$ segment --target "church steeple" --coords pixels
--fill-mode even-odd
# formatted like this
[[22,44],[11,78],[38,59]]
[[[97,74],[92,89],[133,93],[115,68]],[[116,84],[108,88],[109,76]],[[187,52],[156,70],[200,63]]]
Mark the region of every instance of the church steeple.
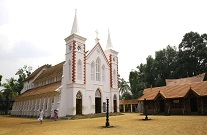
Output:
[[71,35],[75,33],[76,34],[80,34],[79,31],[79,29],[77,17],[77,10],[75,8],[75,15],[72,28],[71,33]]
[[110,35],[109,28],[108,31],[108,36],[107,43],[106,50],[110,49],[114,49],[113,48]]

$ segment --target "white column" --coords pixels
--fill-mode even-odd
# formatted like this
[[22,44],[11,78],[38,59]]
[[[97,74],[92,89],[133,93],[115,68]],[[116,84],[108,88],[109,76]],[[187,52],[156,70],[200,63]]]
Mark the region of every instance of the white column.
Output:
[[51,117],[54,117],[54,112],[55,106],[54,102],[55,104],[55,97],[53,95],[51,98],[52,103],[51,101]]
[[29,110],[29,100],[27,100],[26,103],[26,116],[28,116]]
[[51,113],[52,105],[51,100],[52,102],[51,97],[52,96],[48,97],[47,105],[48,103],[47,107],[48,113],[48,118],[50,116],[51,118]]
[[45,104],[45,97],[42,97],[42,102],[41,106],[43,107],[41,107],[44,113],[44,117],[45,115],[45,107],[46,109]]
[[34,103],[34,99],[31,99],[30,109],[29,112],[29,116],[32,116],[33,115]]
[[45,97],[44,102],[44,108],[45,106],[44,111],[45,117],[48,117],[48,97]]
[[22,117],[24,114],[25,102],[26,101],[22,101],[22,106],[21,113]]

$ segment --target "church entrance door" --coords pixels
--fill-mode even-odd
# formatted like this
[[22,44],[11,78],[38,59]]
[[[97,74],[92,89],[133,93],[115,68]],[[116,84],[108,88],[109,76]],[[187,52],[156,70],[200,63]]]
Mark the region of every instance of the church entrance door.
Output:
[[117,100],[116,95],[114,95],[113,100],[114,108],[114,112],[117,112]]
[[79,91],[76,96],[76,114],[82,114],[82,95],[80,91]]
[[95,113],[101,113],[101,94],[99,89],[97,89],[95,93]]

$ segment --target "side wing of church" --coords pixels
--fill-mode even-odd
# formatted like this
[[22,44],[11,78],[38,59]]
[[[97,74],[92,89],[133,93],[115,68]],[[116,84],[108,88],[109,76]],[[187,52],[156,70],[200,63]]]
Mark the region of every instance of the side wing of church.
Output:
[[72,116],[78,114],[84,114],[103,113],[107,110],[105,109],[106,103],[106,99],[109,99],[109,112],[119,112],[119,101],[118,78],[118,52],[114,50],[111,42],[110,33],[108,33],[108,38],[107,45],[105,50],[103,50],[99,42],[98,36],[96,39],[95,45],[92,50],[85,52],[86,45],[85,43],[86,39],[80,35],[78,25],[77,16],[75,13],[75,16],[72,28],[71,33],[65,40],[66,44],[66,48],[65,61],[51,67],[44,65],[35,70],[24,82],[24,87],[20,95],[16,98],[12,108],[11,114],[15,116],[23,116],[34,117],[38,116],[40,110],[44,110],[44,117],[54,117],[54,110],[58,110],[58,117]]

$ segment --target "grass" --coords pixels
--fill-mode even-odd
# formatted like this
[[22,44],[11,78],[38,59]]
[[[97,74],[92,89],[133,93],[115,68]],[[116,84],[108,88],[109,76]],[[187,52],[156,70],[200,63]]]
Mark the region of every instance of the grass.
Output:
[[0,135],[74,135],[89,135],[87,134],[94,135],[129,135],[207,135],[207,116],[155,116],[149,115],[148,117],[152,120],[146,121],[141,120],[146,116],[135,113],[127,113],[123,115],[110,116],[109,119],[110,124],[114,128],[105,128],[101,127],[104,126],[107,118],[103,117],[82,119],[68,120],[61,120],[55,121],[52,119],[44,119],[43,124],[39,124],[38,118],[25,118],[5,116],[0,116]]

